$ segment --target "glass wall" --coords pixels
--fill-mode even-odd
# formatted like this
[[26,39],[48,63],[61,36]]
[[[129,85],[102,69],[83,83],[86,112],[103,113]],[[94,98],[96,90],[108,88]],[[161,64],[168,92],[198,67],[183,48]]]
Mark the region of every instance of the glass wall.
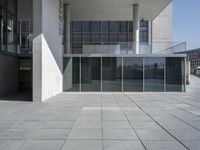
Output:
[[16,21],[17,17],[16,9],[17,7],[16,0],[1,0],[0,5],[0,14],[1,24],[0,28],[1,32],[0,33],[1,38],[0,45],[0,51],[7,51],[12,53],[16,53],[16,39],[17,23]]
[[144,68],[145,66],[144,75],[144,86],[145,84],[144,90],[147,91],[156,91],[160,92],[164,91],[164,70],[165,62],[165,58],[144,58]]
[[[83,44],[84,45],[107,45],[105,44],[111,45],[116,44],[120,42],[126,43],[126,44],[122,45],[121,49],[126,49],[130,47],[131,50],[133,39],[133,22],[131,21],[72,21],[71,24],[71,46],[72,52],[73,54],[82,53]],[[140,42],[148,42],[148,21],[141,21],[140,26],[141,26],[140,37]],[[127,44],[127,43],[129,43],[131,44]]]
[[64,58],[63,67],[64,65],[63,74],[64,81],[63,84],[63,90],[66,91],[80,91],[80,58],[78,57],[75,57],[71,58]]
[[131,58],[123,58],[123,91],[127,92],[136,91],[143,91],[143,58],[133,58],[129,57]]
[[102,91],[122,91],[122,58],[116,58],[107,57],[103,58],[102,59]]
[[101,59],[99,58],[90,58],[86,57],[88,58],[81,58],[81,91],[101,91]]
[[184,58],[166,58],[166,91],[177,91],[182,92],[180,91],[185,91],[185,62]]
[[143,92],[141,91],[153,92],[176,91],[181,92],[185,91],[185,58],[177,58],[169,57],[171,58],[155,57],[106,57],[73,57],[69,58],[65,57],[64,62],[63,83],[64,91],[74,91],[91,92],[95,91],[97,92],[101,91],[106,92],[123,92]]

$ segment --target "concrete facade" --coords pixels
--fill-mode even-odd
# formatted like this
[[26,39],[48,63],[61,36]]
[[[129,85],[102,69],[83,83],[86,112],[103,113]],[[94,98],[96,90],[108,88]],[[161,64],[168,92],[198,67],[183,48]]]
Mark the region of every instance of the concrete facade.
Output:
[[153,45],[152,52],[155,53],[166,49],[166,47],[172,47],[173,37],[173,2],[170,2],[167,7],[152,21],[152,47]]
[[[63,10],[64,8],[64,38],[59,34],[60,14],[60,0],[18,0],[18,19],[25,20],[33,20],[33,101],[43,101],[53,96],[62,92],[64,87],[63,78],[63,47],[68,54],[71,53],[70,46],[70,21],[73,20],[121,20],[143,20],[141,19],[149,20],[149,45],[153,48],[152,52],[156,52],[163,48],[169,47],[169,44],[165,42],[172,42],[172,23],[173,3],[169,0],[159,4],[156,0],[151,3],[145,3],[142,1],[134,1],[129,7],[127,1],[122,4],[120,0],[115,3],[112,0],[99,2],[95,0],[88,6],[85,0],[84,5],[80,5],[78,1],[64,0]],[[138,43],[134,45],[135,54],[139,54],[142,48],[141,46],[139,50],[139,21],[133,25],[133,42]],[[166,44],[152,44],[152,42],[162,42]],[[66,71],[72,72],[72,68],[68,67]],[[149,8],[153,9],[152,13],[147,13],[150,9]],[[101,11],[108,15],[102,15]],[[114,9],[110,9],[112,5]],[[121,6],[119,12],[119,6]]]
[[59,33],[59,1],[51,0],[33,0],[33,32],[34,36],[33,43],[33,101],[43,101],[62,92],[62,63],[63,59],[62,44],[62,37]]
[[18,58],[15,56],[4,55],[0,54],[0,86],[0,95],[12,94],[16,92],[17,92],[18,86]]

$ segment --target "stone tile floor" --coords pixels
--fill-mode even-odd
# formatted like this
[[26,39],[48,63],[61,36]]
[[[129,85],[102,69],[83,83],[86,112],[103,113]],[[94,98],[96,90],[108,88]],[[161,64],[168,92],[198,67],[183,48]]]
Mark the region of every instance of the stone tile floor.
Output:
[[0,150],[188,150],[200,150],[200,78],[192,77],[193,84],[187,87],[187,93],[81,93],[63,93],[43,103],[37,103],[18,101],[0,101]]

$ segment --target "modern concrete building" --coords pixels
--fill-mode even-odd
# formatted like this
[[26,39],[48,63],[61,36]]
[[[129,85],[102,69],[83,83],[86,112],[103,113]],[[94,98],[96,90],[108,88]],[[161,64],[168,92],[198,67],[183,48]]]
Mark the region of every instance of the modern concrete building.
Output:
[[174,43],[172,38],[173,0],[91,0],[1,0],[1,30],[0,69],[0,95],[13,93],[19,90],[24,91],[31,91],[33,101],[44,101],[53,96],[66,91],[81,92],[105,92],[109,91],[118,92],[146,92],[150,91],[161,92],[178,91],[185,92],[185,65],[186,55],[182,54],[173,54],[176,52],[185,51],[185,43]]

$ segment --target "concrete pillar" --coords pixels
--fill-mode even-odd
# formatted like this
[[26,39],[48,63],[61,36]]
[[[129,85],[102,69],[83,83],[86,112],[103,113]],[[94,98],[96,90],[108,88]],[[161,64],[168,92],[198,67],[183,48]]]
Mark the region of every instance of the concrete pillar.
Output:
[[59,20],[60,12],[59,1],[51,0],[33,0],[33,102],[39,102],[44,101],[62,92],[63,84],[63,78],[62,74],[63,70],[63,61],[62,40],[62,36],[59,30],[60,18]]
[[140,43],[139,45],[140,39],[140,35],[139,37],[140,31],[140,20],[139,9],[139,5],[137,4],[133,4],[133,54],[139,54],[139,47]]
[[65,38],[64,37],[65,41],[64,40],[65,45],[64,52],[68,54],[72,53],[71,52],[70,47],[70,6],[67,4],[65,4],[64,7],[64,30],[65,28],[64,32]]

